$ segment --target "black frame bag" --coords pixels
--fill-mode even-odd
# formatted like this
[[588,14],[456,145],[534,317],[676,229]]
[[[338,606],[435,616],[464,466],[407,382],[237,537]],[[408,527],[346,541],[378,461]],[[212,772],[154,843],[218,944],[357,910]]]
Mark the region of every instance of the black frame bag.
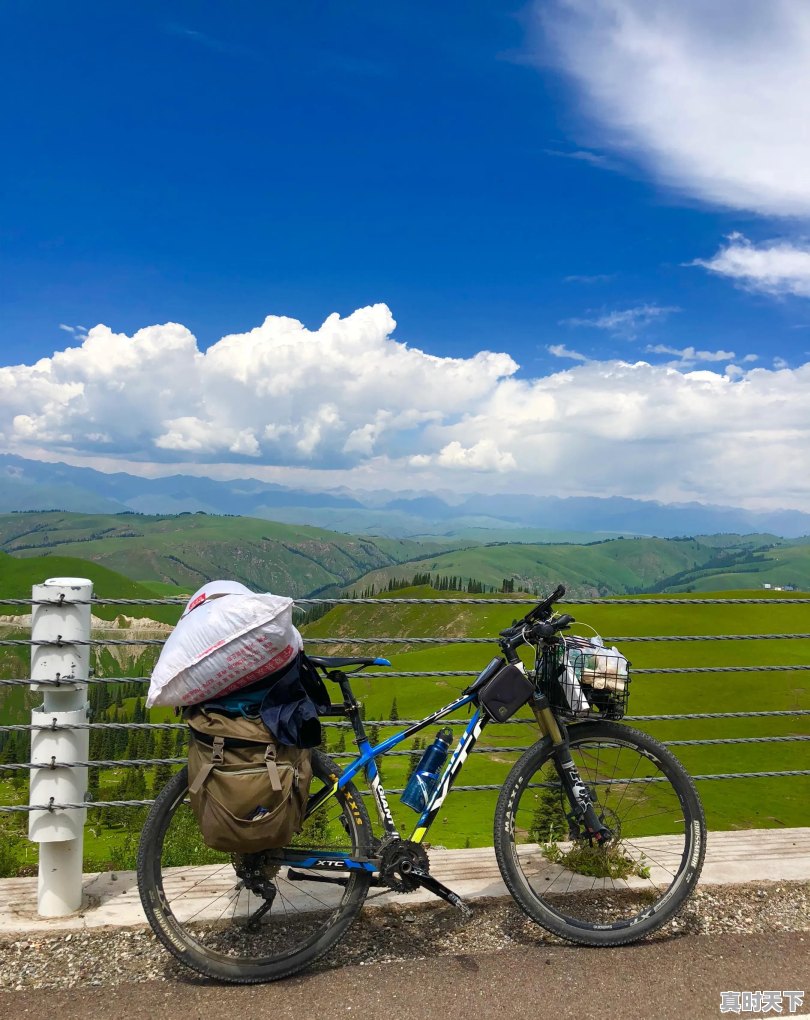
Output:
[[528,701],[534,692],[534,686],[521,669],[513,665],[506,664],[493,677],[482,686],[478,693],[478,703],[495,723],[506,721]]

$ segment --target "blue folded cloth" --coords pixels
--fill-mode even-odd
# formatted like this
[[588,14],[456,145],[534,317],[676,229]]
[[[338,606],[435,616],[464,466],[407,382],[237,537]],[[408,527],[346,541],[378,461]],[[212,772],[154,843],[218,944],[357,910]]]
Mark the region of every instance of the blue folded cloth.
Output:
[[328,693],[321,677],[302,651],[288,666],[244,689],[206,703],[206,707],[229,714],[255,718],[258,714],[280,744],[303,748],[317,747],[322,741],[322,730],[318,715],[329,710],[330,704]]
[[263,697],[260,707],[261,719],[279,742],[286,745],[304,748],[317,747],[322,741],[322,729],[318,716],[330,708],[330,699],[323,681],[315,668],[302,651],[291,665],[277,675]]

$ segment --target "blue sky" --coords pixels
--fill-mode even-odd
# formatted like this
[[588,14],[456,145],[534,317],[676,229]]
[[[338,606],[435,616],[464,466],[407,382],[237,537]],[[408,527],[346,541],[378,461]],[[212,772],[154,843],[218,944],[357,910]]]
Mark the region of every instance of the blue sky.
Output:
[[[810,197],[796,127],[805,124],[810,25],[802,3],[719,2],[711,17],[696,0],[554,0],[538,3],[208,3],[71,4],[6,3],[0,16],[4,157],[0,164],[0,366],[30,366],[84,340],[85,331],[102,323],[109,331],[92,348],[48,368],[48,394],[42,374],[6,373],[6,385],[27,398],[0,428],[4,447],[32,456],[163,471],[183,462],[205,471],[261,474],[300,483],[390,484],[410,465],[413,487],[499,488],[513,475],[525,490],[549,483],[534,470],[544,436],[558,436],[576,398],[550,415],[536,409],[556,386],[616,388],[618,406],[636,407],[645,382],[626,384],[610,366],[645,361],[655,369],[645,397],[655,406],[671,391],[656,389],[669,365],[692,393],[691,373],[714,372],[740,426],[764,403],[777,409],[756,451],[763,464],[786,455],[784,437],[807,426],[784,418],[771,376],[786,372],[787,392],[801,400],[810,345],[810,256],[806,244]],[[487,373],[441,421],[426,405],[412,421],[407,399],[366,400],[366,420],[352,420],[328,386],[353,377],[348,362],[321,383],[309,418],[222,420],[225,448],[202,435],[217,413],[206,382],[191,404],[173,413],[171,379],[161,386],[165,404],[133,434],[117,434],[104,417],[111,390],[92,402],[89,363],[147,326],[179,322],[195,336],[191,360],[229,334],[246,334],[270,315],[299,319],[315,336],[325,319],[381,303],[391,308],[397,328],[375,318],[373,346],[396,356],[404,343],[434,358],[473,361],[480,351],[500,352],[515,364]],[[759,504],[773,500],[772,489],[747,487],[741,451],[739,468],[719,492],[699,484],[697,473],[648,483],[644,468],[593,483],[593,492]],[[564,455],[572,465],[607,456],[612,467],[657,443],[619,413],[608,437],[581,429]],[[494,390],[524,383],[525,421],[547,422],[530,451],[494,435],[482,416],[502,416],[512,397]],[[77,413],[77,386],[96,442],[55,428],[52,419]],[[693,405],[673,398],[669,446]],[[781,503],[804,505],[810,497],[787,475]],[[144,370],[153,363],[131,342],[126,348]],[[701,448],[707,474],[720,454]],[[271,328],[263,341],[272,350],[280,341]],[[242,340],[243,378],[252,368]],[[252,367],[273,371],[269,355]]]

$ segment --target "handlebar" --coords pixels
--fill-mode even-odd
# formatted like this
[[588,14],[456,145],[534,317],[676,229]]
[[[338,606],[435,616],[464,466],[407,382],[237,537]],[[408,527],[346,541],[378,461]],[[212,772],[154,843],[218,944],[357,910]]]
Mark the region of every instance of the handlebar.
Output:
[[566,588],[560,584],[554,592],[511,627],[500,632],[500,645],[509,662],[517,661],[516,649],[525,643],[535,643],[545,640],[552,640],[558,632],[568,627],[576,621],[569,614],[563,614],[555,620],[551,620],[553,604],[565,595]]

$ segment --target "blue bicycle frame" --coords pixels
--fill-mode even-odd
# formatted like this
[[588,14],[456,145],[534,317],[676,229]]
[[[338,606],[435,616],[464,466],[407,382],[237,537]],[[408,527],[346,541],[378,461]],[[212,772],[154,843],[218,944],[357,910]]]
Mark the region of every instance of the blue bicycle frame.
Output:
[[[344,697],[345,713],[351,720],[360,752],[359,756],[338,775],[333,776],[333,785],[324,788],[310,798],[307,811],[307,818],[340,790],[347,786],[360,771],[364,770],[375,801],[380,820],[387,837],[399,837],[375,760],[395,747],[401,742],[443,718],[475,701],[475,694],[466,694],[417,723],[372,747],[367,737],[348,679],[344,674],[342,679],[338,679]],[[488,722],[487,717],[476,707],[444,770],[432,795],[417,821],[410,839],[413,843],[421,843],[426,835],[465,761]],[[327,851],[318,855],[290,848],[283,851],[283,864],[303,868],[378,871],[378,863],[367,858],[353,857],[345,853]]]

